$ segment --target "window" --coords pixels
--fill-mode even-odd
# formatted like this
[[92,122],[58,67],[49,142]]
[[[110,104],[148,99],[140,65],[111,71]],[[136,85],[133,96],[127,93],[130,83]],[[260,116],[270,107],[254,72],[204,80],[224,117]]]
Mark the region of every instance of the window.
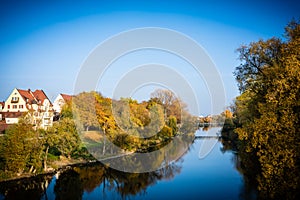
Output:
[[12,97],[11,103],[12,102],[18,102],[19,98],[20,97]]
[[13,109],[17,109],[17,105],[13,105]]
[[23,105],[19,105],[19,108],[22,109],[23,109]]
[[8,105],[8,109],[10,109],[10,105]]

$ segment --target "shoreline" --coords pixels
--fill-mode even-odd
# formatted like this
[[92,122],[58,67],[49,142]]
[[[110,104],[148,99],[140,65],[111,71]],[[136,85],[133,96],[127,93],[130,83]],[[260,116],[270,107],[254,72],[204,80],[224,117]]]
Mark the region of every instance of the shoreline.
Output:
[[2,184],[6,182],[16,181],[31,178],[38,177],[40,176],[53,175],[60,171],[62,171],[70,168],[71,167],[82,164],[87,165],[85,164],[96,163],[99,161],[89,160],[71,160],[73,161],[66,162],[62,162],[58,168],[54,169],[50,167],[48,167],[48,170],[40,173],[32,174],[26,173],[22,174],[19,176],[14,176],[10,178],[0,180],[0,184]]

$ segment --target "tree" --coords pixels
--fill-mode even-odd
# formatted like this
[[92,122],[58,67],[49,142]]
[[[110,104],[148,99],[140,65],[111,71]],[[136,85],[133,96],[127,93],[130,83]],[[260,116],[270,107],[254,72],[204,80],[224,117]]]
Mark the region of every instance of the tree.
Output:
[[74,119],[64,118],[59,121],[59,123],[55,123],[52,128],[48,131],[47,137],[49,138],[48,143],[49,141],[48,145],[55,145],[55,146],[61,153],[69,158],[71,158],[71,156],[72,152],[73,152],[79,148],[81,141],[77,132],[75,124],[73,120]]
[[[239,126],[236,130],[243,145],[239,148],[244,151],[253,159],[254,157],[260,165],[260,169],[256,177],[260,194],[264,198],[296,198],[292,195],[300,188],[299,170],[300,142],[300,137],[299,133],[300,127],[300,103],[299,99],[300,93],[300,27],[299,22],[292,21],[286,28],[286,41],[277,38],[273,38],[269,40],[252,43],[248,46],[243,46],[239,49],[240,57],[242,64],[236,68],[235,75],[242,93],[236,100],[236,105],[235,114],[238,118]],[[244,154],[243,158],[248,158]]]
[[179,122],[180,124],[182,111],[186,108],[186,105],[178,98],[177,98],[173,92],[169,90],[157,89],[151,95],[151,97],[152,101],[157,103],[163,106],[164,110],[165,119],[166,119],[171,115],[176,116],[178,122]]
[[150,123],[145,127],[144,132],[144,137],[150,137],[155,135],[164,127],[165,123],[164,112],[163,107],[159,104],[152,102],[151,105],[149,105],[147,106],[150,113]]
[[98,95],[96,92],[92,92],[86,93],[88,92],[84,92],[79,94],[72,98],[73,112],[75,118],[78,122],[82,124],[84,128],[88,131],[90,127],[99,127],[95,106],[96,106],[96,99]]
[[170,115],[169,120],[167,124],[171,129],[172,131],[172,135],[174,135],[178,132],[177,121],[176,117],[175,116],[171,116]]
[[72,103],[71,99],[70,101],[67,101],[63,106],[61,110],[60,117],[61,118],[69,118],[73,119]]
[[6,132],[3,144],[5,145],[1,147],[1,153],[5,163],[5,170],[14,173],[20,173],[27,172],[31,173],[36,171],[40,171],[42,168],[42,157],[41,157],[43,149],[43,144],[39,136],[38,132],[34,130],[32,124],[23,118],[19,120],[19,123],[15,124],[9,128]]

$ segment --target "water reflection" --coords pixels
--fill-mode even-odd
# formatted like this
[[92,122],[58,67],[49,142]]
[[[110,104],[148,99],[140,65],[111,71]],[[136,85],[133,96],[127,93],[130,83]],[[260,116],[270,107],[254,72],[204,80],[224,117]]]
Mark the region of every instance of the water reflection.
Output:
[[102,188],[102,194],[108,193],[114,193],[119,195],[119,197],[125,198],[125,197],[145,194],[146,189],[151,185],[155,184],[160,180],[169,180],[173,178],[176,174],[180,173],[181,169],[181,165],[177,162],[169,165],[166,167],[157,171],[148,173],[126,173],[115,170],[107,167],[99,163],[87,166],[77,166],[60,174],[57,180],[54,188],[54,192],[57,199],[81,199],[83,192],[93,192],[97,188]]
[[46,194],[46,190],[52,179],[53,175],[54,174],[50,174],[48,175],[40,175],[35,177],[20,179],[21,180],[2,182],[0,184],[0,192],[2,195],[1,197],[0,195],[0,199],[24,199],[25,196],[27,200],[28,199],[41,199]]

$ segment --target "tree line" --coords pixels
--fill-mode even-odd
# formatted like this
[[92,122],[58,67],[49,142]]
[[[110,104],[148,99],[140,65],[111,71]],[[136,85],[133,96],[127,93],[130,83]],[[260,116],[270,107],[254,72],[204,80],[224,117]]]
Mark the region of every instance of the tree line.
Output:
[[295,199],[299,197],[300,181],[300,158],[300,59],[300,26],[299,21],[293,20],[285,27],[285,38],[280,38],[274,37],[270,39],[253,42],[248,45],[244,45],[237,49],[241,63],[235,70],[234,74],[238,83],[239,89],[241,93],[236,99],[231,108],[234,114],[233,119],[233,126],[234,130],[224,130],[222,134],[226,140],[234,140],[235,148],[238,150],[240,161],[238,168],[247,180],[246,183],[253,183],[257,185],[258,195],[259,199]]

